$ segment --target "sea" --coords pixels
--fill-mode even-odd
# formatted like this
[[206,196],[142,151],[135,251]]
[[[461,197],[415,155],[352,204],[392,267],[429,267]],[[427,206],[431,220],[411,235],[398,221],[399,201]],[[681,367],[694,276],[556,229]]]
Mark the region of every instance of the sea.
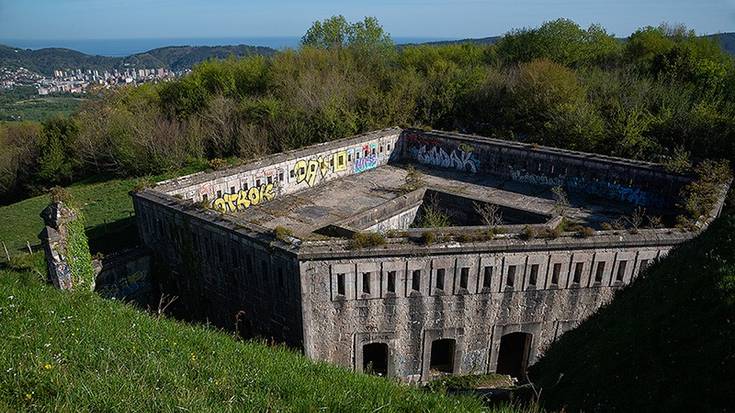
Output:
[[[264,46],[279,50],[298,47],[300,40],[299,36],[282,36],[280,37],[233,37],[211,38],[161,38],[111,39],[70,39],[66,40],[58,39],[0,39],[0,44],[24,49],[59,48],[65,48],[75,50],[86,54],[116,57],[121,57],[143,52],[157,48],[171,46],[205,46],[238,45]],[[421,43],[437,41],[454,40],[449,38],[417,37],[393,37],[395,44]]]

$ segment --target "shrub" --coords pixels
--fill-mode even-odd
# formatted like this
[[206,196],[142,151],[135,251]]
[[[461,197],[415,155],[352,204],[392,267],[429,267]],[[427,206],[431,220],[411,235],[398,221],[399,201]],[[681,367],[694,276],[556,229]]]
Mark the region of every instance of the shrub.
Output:
[[354,234],[350,244],[351,249],[356,249],[374,247],[386,244],[386,239],[382,234],[375,232],[359,232]]
[[281,226],[276,226],[273,231],[277,239],[282,241],[284,242],[288,242],[288,238],[292,237],[293,233],[291,229]]
[[529,225],[525,225],[520,234],[519,234],[521,239],[528,240],[534,239],[536,236],[536,232],[534,228]]
[[582,226],[577,232],[577,236],[581,238],[586,238],[595,235],[595,230],[592,228],[588,226]]
[[424,231],[421,236],[421,242],[425,245],[430,245],[436,242],[436,238],[437,238],[436,234],[432,231]]

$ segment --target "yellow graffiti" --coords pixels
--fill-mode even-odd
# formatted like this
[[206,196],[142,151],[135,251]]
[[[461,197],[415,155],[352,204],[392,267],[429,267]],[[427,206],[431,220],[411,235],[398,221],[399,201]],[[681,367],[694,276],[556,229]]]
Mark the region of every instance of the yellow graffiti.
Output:
[[316,182],[317,178],[322,179],[327,176],[330,172],[337,172],[347,170],[347,155],[346,151],[341,151],[334,154],[331,165],[327,158],[322,157],[309,160],[300,160],[296,162],[293,169],[294,175],[297,184],[304,182],[309,186],[313,186]]
[[213,208],[225,212],[233,212],[249,208],[251,206],[257,205],[262,202],[270,201],[276,197],[273,191],[274,184],[263,184],[259,187],[254,187],[247,190],[241,190],[237,193],[225,194],[221,197],[216,199],[213,203]]

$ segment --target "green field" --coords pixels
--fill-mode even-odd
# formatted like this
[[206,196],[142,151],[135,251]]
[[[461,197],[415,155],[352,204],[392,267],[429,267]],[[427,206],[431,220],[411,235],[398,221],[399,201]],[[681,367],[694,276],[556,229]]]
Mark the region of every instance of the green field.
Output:
[[[103,228],[122,219],[129,217],[133,214],[132,200],[128,194],[135,186],[139,179],[116,179],[97,183],[80,183],[72,185],[68,189],[78,203],[86,217],[88,230]],[[39,243],[37,236],[43,228],[43,221],[38,214],[50,203],[49,195],[41,195],[6,206],[0,206],[0,234],[0,241],[5,243],[11,255],[15,255],[26,250],[26,242],[35,245]]]
[[[89,179],[72,185],[67,188],[85,215],[87,232],[90,239],[90,245],[93,252],[109,252],[135,242],[134,224],[134,212],[129,192],[143,183],[151,183],[175,176],[196,172],[194,167],[188,169],[153,177],[99,180]],[[5,243],[11,256],[27,252],[27,242],[34,246],[39,244],[38,235],[45,225],[39,215],[50,202],[49,195],[39,195],[10,205],[0,206],[0,241]],[[5,260],[5,253],[0,249],[0,261]]]
[[63,95],[65,96],[50,96],[42,97],[38,96],[35,88],[29,87],[19,87],[10,91],[0,92],[0,121],[42,121],[56,115],[68,116],[77,110],[82,102],[88,98]]

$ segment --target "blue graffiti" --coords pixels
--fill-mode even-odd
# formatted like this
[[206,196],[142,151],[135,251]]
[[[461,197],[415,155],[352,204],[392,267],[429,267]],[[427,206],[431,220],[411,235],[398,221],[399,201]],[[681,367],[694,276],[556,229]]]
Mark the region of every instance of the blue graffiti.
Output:
[[577,177],[566,177],[564,176],[552,177],[527,173],[525,171],[513,170],[511,173],[512,180],[520,182],[546,186],[563,186],[571,190],[600,196],[608,199],[619,200],[631,203],[635,205],[654,207],[662,207],[666,206],[666,200],[662,197],[643,190],[642,189],[605,181],[590,181]]
[[378,159],[376,155],[369,155],[362,158],[356,159],[354,165],[354,172],[357,173],[376,168],[378,165]]
[[476,157],[474,153],[465,151],[460,149],[451,151],[449,154],[442,147],[432,146],[429,150],[425,145],[420,147],[413,146],[409,148],[409,152],[414,159],[423,164],[444,168],[450,168],[462,171],[467,171],[472,173],[476,173],[480,165],[479,161]]

